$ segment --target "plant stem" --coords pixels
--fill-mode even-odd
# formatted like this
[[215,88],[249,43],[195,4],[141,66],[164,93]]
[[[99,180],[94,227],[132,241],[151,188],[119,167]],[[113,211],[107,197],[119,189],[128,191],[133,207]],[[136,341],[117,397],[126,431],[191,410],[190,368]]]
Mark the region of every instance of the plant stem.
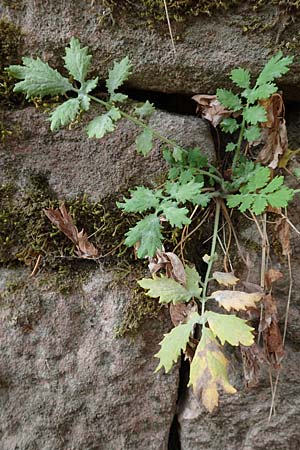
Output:
[[[176,142],[167,138],[140,120],[123,111],[119,109],[121,116],[125,118],[141,128],[146,130],[150,130],[156,138],[158,138],[162,142],[173,147],[179,147]],[[223,178],[204,170],[200,169],[199,168],[198,173],[213,178],[217,182],[223,187]],[[101,100],[96,97],[89,95],[90,99],[100,104],[109,110],[112,105],[104,100]],[[218,173],[217,169],[215,169],[213,165],[208,164],[209,167],[214,169],[214,171]]]
[[[163,142],[174,147],[178,147],[177,143],[165,137],[156,131],[151,128],[146,124],[140,120],[130,115],[119,109],[121,116],[132,122],[138,126],[144,129],[150,129],[154,136],[158,138]],[[111,109],[112,105],[109,103],[99,99],[96,97],[89,95],[90,98],[94,101],[100,104],[108,109]]]
[[244,116],[241,125],[241,127],[236,149],[232,165],[232,170],[234,169],[237,163],[238,159],[240,155],[241,147],[242,142],[245,129],[245,121]]
[[221,203],[218,199],[216,199],[216,203],[215,218],[214,225],[212,242],[211,246],[210,257],[208,264],[208,267],[206,273],[205,279],[203,284],[202,299],[202,306],[201,315],[203,315],[205,311],[205,304],[207,299],[206,294],[207,296],[207,290],[208,284],[210,280],[210,273],[214,262],[214,258],[216,247],[217,239],[219,224],[220,217]]

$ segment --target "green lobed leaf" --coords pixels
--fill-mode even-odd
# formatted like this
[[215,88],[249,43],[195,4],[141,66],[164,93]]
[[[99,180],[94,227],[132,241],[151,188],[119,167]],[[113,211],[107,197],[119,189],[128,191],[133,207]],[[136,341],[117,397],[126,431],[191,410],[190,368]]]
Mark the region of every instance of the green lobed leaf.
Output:
[[131,72],[132,66],[129,60],[128,55],[119,62],[115,62],[113,68],[109,70],[109,75],[107,80],[106,81],[106,86],[108,90],[108,92],[112,97],[115,92],[124,82],[129,76]]
[[51,114],[49,119],[51,122],[51,131],[54,131],[67,124],[75,120],[76,117],[79,112],[80,108],[80,102],[78,98],[70,99],[63,103],[54,110]]
[[178,176],[178,180],[180,184],[185,184],[189,182],[194,179],[194,171],[191,169],[185,169],[187,170],[182,170]]
[[136,225],[129,230],[126,234],[126,238],[125,243],[126,246],[132,246],[139,243],[137,254],[139,258],[144,258],[148,256],[153,257],[157,250],[162,248],[162,238],[160,221],[156,214],[153,213],[138,221]]
[[87,94],[96,88],[98,84],[98,77],[97,77],[94,79],[88,80],[82,84],[81,89],[85,94]]
[[102,138],[106,133],[114,131],[115,127],[114,122],[120,119],[121,117],[120,111],[116,107],[112,107],[108,112],[104,114],[93,119],[88,125],[86,129],[89,138],[95,137],[98,138]]
[[224,132],[229,133],[233,133],[238,130],[240,126],[236,120],[237,119],[231,118],[225,118],[221,123],[221,127]]
[[300,179],[300,168],[294,168],[293,171],[294,176],[298,179]]
[[277,86],[275,84],[271,83],[266,83],[251,90],[247,93],[246,98],[248,99],[249,103],[255,103],[257,100],[262,99],[267,99],[278,90]]
[[183,157],[183,150],[179,147],[175,146],[177,147],[174,147],[173,152],[173,157],[176,162],[182,161]]
[[195,267],[192,267],[186,266],[185,270],[186,274],[186,287],[192,296],[198,298],[196,299],[200,299],[201,297],[202,288],[199,287],[201,280],[201,278],[198,272]]
[[182,229],[183,225],[187,225],[191,223],[191,219],[188,216],[189,212],[187,208],[182,208],[178,207],[177,203],[173,202],[167,202],[167,201],[161,203],[160,208],[161,209],[163,214],[172,227],[177,227]]
[[37,96],[43,97],[47,95],[61,95],[73,89],[73,85],[56,70],[51,68],[48,64],[43,62],[39,58],[35,59],[25,57],[23,60],[23,66],[10,66],[7,70],[9,74],[23,80],[17,83],[14,88],[14,92],[20,92],[26,94],[26,98]]
[[136,140],[137,152],[142,154],[143,156],[147,156],[151,151],[153,147],[153,133],[150,129],[146,128],[140,135],[137,136]]
[[191,149],[188,152],[188,162],[191,167],[194,167],[200,169],[207,167],[208,163],[208,158],[201,152],[200,148],[196,147]]
[[266,110],[261,106],[259,105],[254,105],[256,106],[251,106],[245,109],[243,113],[244,119],[249,123],[253,125],[255,125],[258,123],[262,122],[266,122],[267,120]]
[[88,47],[81,47],[80,42],[77,38],[72,37],[70,41],[69,47],[66,47],[66,56],[63,58],[65,62],[65,67],[74,78],[76,80],[83,84],[90,66],[92,56],[88,54]]
[[244,137],[248,142],[252,142],[256,141],[260,138],[261,134],[261,130],[259,126],[255,125],[254,125],[245,129],[244,133]]
[[174,363],[176,363],[181,353],[181,351],[185,351],[187,345],[189,341],[190,336],[193,331],[195,325],[199,322],[201,322],[201,318],[198,313],[194,312],[190,315],[189,321],[185,324],[181,324],[172,329],[169,333],[164,335],[164,339],[160,342],[161,350],[154,356],[160,359],[159,365],[156,369],[156,372],[164,367],[167,374],[170,371]]
[[217,89],[217,93],[216,93],[218,101],[225,107],[232,111],[237,111],[241,109],[242,105],[240,97],[232,92],[228,90],[224,89]]
[[231,71],[231,75],[230,77],[231,79],[238,87],[246,89],[250,87],[250,78],[251,76],[249,70],[242,68],[236,68]]
[[127,212],[131,213],[135,213],[137,212],[141,213],[152,208],[157,209],[160,203],[160,199],[162,191],[154,191],[147,188],[143,186],[139,186],[134,190],[131,191],[131,198],[127,199],[124,196],[124,203],[117,202],[118,208],[122,209]]
[[175,182],[170,182],[166,183],[166,190],[170,195],[173,198],[178,202],[184,203],[188,201],[194,204],[198,204],[200,194],[203,187],[203,183],[198,183],[192,180],[190,182],[183,184]]
[[110,102],[123,102],[128,99],[128,96],[124,94],[120,93],[114,93],[112,94],[111,94],[110,98]]
[[283,208],[287,207],[289,202],[294,198],[295,192],[294,190],[289,188],[286,186],[282,186],[278,191],[268,194],[267,198],[270,205],[271,206],[275,208]]
[[287,56],[289,57],[283,57],[282,51],[280,51],[269,60],[261,72],[257,80],[256,85],[258,86],[266,84],[271,82],[275,79],[282,76],[289,71],[289,67],[293,61],[293,57]]
[[264,187],[268,181],[270,177],[271,173],[270,169],[267,167],[260,166],[253,174],[249,179],[248,182],[243,190],[243,193],[253,192]]
[[148,290],[147,295],[151,297],[158,298],[159,296],[159,303],[171,303],[175,304],[180,303],[187,302],[194,297],[200,298],[201,292],[201,288],[199,288],[200,277],[195,268],[185,267],[186,277],[186,286],[184,286],[173,279],[164,276],[158,277],[154,275],[154,278],[144,278],[137,282],[141,287]]
[[261,194],[266,194],[271,193],[277,190],[283,185],[284,181],[284,177],[282,176],[276,176],[269,184],[260,191]]
[[143,118],[151,115],[155,110],[155,109],[154,105],[147,100],[141,107],[136,107],[134,112],[141,118]]
[[236,150],[237,146],[237,144],[230,142],[232,143],[229,143],[226,145],[225,152],[232,152]]
[[273,207],[280,208],[286,207],[293,197],[295,193],[294,190],[282,185],[282,181],[281,177],[277,177],[258,192],[247,192],[247,186],[243,186],[243,194],[232,194],[227,196],[227,201],[228,207],[233,208],[239,206],[239,211],[244,212],[249,208],[254,214],[258,215],[265,211],[266,207],[269,205]]
[[208,310],[205,314],[210,328],[214,334],[220,341],[223,346],[226,341],[230,344],[234,346],[238,346],[240,344],[247,346],[253,345],[254,340],[254,336],[252,332],[255,329],[246,324],[245,320],[241,319],[234,315],[229,315],[216,313]]

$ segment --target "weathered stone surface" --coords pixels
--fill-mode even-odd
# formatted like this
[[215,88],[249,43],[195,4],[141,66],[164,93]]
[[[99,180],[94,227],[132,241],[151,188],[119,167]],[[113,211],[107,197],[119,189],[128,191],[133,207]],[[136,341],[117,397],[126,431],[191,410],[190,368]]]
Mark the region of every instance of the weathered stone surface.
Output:
[[240,391],[233,395],[222,396],[219,409],[213,414],[207,413],[194,397],[192,393],[188,394],[182,404],[179,415],[181,450],[274,450],[297,450],[300,445],[300,435],[298,423],[300,416],[299,410],[300,404],[300,389],[298,371],[300,356],[299,348],[287,346],[287,353],[282,372],[280,374],[276,404],[276,415],[268,423],[269,410],[271,403],[271,391],[268,381],[268,374],[265,375],[265,381],[259,388],[244,390],[238,371],[234,384]]
[[[90,275],[89,281],[78,294],[67,297],[39,284],[39,279],[28,282],[15,294],[10,294],[8,304],[1,299],[1,390],[0,447],[4,450],[63,450],[88,448],[98,450],[126,450],[147,448],[166,450],[170,429],[176,406],[178,383],[178,368],[166,377],[163,373],[153,374],[157,363],[153,356],[159,350],[158,343],[171,325],[162,313],[159,321],[148,321],[135,340],[114,338],[114,331],[120,324],[132,292],[112,283],[113,273],[99,269]],[[22,189],[31,173],[48,174],[50,187],[62,198],[83,193],[94,199],[114,196],[137,183],[150,183],[166,169],[161,157],[159,142],[148,159],[137,155],[135,141],[139,130],[126,121],[121,121],[116,132],[108,135],[102,140],[88,139],[84,131],[85,122],[72,129],[51,133],[46,115],[30,106],[22,110],[7,112],[4,118],[13,132],[2,147],[0,169],[2,183],[13,181]],[[157,110],[149,122],[158,131],[185,146],[201,146],[211,160],[213,153],[213,144],[208,125],[196,117],[184,117]],[[0,274],[2,293],[6,288],[6,270]],[[11,271],[12,279],[19,275]]]
[[[145,183],[149,184],[154,178],[165,171],[166,167],[161,157],[160,144],[156,143],[155,148],[147,158],[137,154],[135,142],[136,137],[141,131],[126,120],[121,121],[115,131],[101,139],[89,139],[84,130],[85,121],[72,130],[64,130],[54,133],[50,131],[46,115],[32,107],[21,110],[6,113],[6,122],[13,135],[8,138],[1,152],[0,167],[2,182],[11,180],[23,183],[29,171],[48,173],[50,186],[62,197],[76,195],[84,192],[92,198],[102,198],[114,195],[138,184]],[[195,117],[187,117],[156,111],[150,120],[150,125],[165,136],[173,139],[180,145],[187,147],[199,146],[211,161],[214,154],[214,148],[209,126],[200,119]]]
[[161,372],[153,374],[158,361],[154,358],[161,336],[168,326],[167,316],[162,315],[160,320],[147,322],[135,340],[128,338],[116,339],[114,333],[120,323],[131,293],[112,282],[113,274],[98,268],[89,278],[80,291],[67,297],[43,287],[34,279],[28,280],[28,273],[2,270],[0,274],[2,295],[7,281],[26,282],[6,300],[1,299],[0,368],[0,450],[83,450],[125,450],[139,449],[166,450],[177,396],[178,370],[174,370],[167,376]]
[[[270,4],[265,7],[254,10],[249,2],[241,2],[240,6],[225,12],[214,14],[210,17],[202,15],[190,21],[186,27],[178,33],[180,37],[176,43],[176,59],[174,56],[166,22],[162,22],[149,29],[145,19],[138,18],[138,11],[128,3],[128,11],[123,10],[121,15],[116,11],[105,16],[107,9],[107,2],[99,1],[86,2],[65,0],[54,2],[50,0],[35,0],[12,2],[1,0],[0,7],[0,15],[21,26],[24,36],[24,44],[21,53],[34,56],[38,54],[55,65],[61,67],[63,50],[71,36],[76,36],[89,46],[94,56],[92,69],[103,78],[106,77],[108,65],[114,60],[129,55],[133,61],[134,69],[128,85],[138,89],[191,94],[200,93],[212,93],[219,87],[228,82],[228,74],[233,67],[242,66],[247,67],[256,73],[279,47],[286,46],[292,54],[299,54],[298,16],[293,17],[295,22],[286,27],[289,18],[284,9]],[[293,100],[300,96],[299,85],[299,71],[296,64],[293,70],[284,78],[284,84],[290,88],[285,92]],[[259,30],[259,23],[266,28],[263,32]],[[172,24],[176,35],[176,24]],[[248,32],[243,31],[243,26],[247,28]]]

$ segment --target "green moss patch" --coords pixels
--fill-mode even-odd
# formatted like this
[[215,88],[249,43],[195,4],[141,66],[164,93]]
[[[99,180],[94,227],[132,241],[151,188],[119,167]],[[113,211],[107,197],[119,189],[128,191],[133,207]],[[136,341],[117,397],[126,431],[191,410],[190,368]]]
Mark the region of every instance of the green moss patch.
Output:
[[[0,185],[0,264],[10,266],[15,265],[21,262],[33,267],[38,256],[42,256],[44,266],[57,268],[58,262],[63,264],[67,261],[79,262],[75,255],[73,243],[48,220],[43,211],[44,208],[58,208],[61,203],[49,187],[47,180],[42,175],[30,175],[28,184],[20,193],[14,185]],[[111,199],[101,202],[92,202],[83,194],[81,197],[66,200],[65,204],[79,230],[84,229],[91,237],[90,239],[99,250],[104,262],[115,262],[118,256],[130,260],[132,252],[122,245],[124,235],[133,222],[133,218],[123,216]],[[86,264],[91,264],[88,260]]]

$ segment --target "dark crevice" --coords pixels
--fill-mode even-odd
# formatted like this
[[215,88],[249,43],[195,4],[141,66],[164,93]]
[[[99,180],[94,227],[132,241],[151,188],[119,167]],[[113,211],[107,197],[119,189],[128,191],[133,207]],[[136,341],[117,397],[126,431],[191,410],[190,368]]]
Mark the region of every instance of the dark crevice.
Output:
[[[147,100],[151,103],[153,103],[156,109],[159,109],[167,112],[185,115],[196,115],[196,111],[197,103],[193,100],[191,95],[171,93],[164,93],[156,91],[136,89],[128,87],[123,87],[119,92],[126,94],[131,99],[140,102],[146,102]],[[100,81],[97,88],[97,91],[93,91],[93,95],[103,97],[104,101],[106,96],[105,93],[107,90],[103,81]]]
[[[182,398],[183,398],[186,392],[189,378],[189,365],[188,361],[184,360],[184,355],[182,355],[179,376],[179,381],[177,401],[177,406]],[[176,410],[171,426],[169,436],[168,446],[168,450],[181,450],[180,433],[180,425],[178,421],[177,411]]]
[[185,115],[195,115],[197,103],[189,96],[181,94],[171,94],[152,91],[140,90],[136,90],[130,89],[128,90],[124,91],[130,98],[137,101],[144,102],[147,100],[151,103],[153,103],[156,108],[172,113],[175,113]]

